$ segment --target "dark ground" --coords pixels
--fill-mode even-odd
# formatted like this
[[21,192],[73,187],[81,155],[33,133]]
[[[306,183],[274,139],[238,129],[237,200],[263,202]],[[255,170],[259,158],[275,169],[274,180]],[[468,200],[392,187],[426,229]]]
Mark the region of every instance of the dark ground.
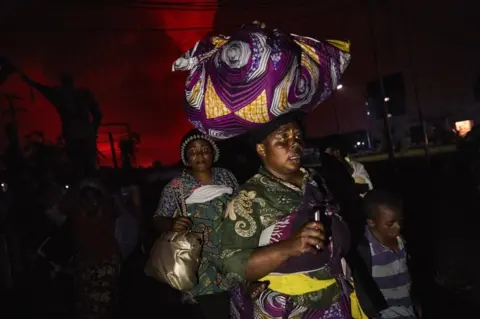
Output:
[[[423,158],[416,157],[397,160],[395,175],[390,171],[387,162],[374,162],[365,164],[377,188],[385,188],[396,192],[403,197],[405,208],[405,235],[416,266],[413,270],[413,275],[421,291],[425,318],[474,318],[475,302],[480,300],[478,272],[474,270],[479,237],[478,227],[473,218],[480,207],[479,198],[472,185],[468,183],[469,177],[462,166],[456,162],[456,152],[434,156],[428,169]],[[147,258],[139,253],[129,260],[123,270],[121,301],[117,318],[156,318],[169,317],[188,318],[187,309],[178,303],[179,297],[176,292],[143,275],[143,266]],[[9,294],[8,304],[13,311],[9,316],[2,318],[69,318],[61,313],[67,303],[67,294],[60,289],[55,288],[59,283],[33,273],[18,287],[17,293]],[[47,310],[45,304],[52,304]]]

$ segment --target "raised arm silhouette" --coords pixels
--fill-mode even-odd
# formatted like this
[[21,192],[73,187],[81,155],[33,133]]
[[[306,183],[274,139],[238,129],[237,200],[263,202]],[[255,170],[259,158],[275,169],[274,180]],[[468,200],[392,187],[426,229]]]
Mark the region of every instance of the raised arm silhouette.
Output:
[[39,83],[33,80],[24,73],[20,72],[24,81],[37,90],[54,106],[60,116],[62,128],[62,137],[65,143],[67,156],[72,167],[78,178],[84,177],[92,174],[96,169],[96,138],[102,119],[102,113],[98,104],[92,92],[87,89],[75,87],[73,76],[65,74],[60,75],[60,85],[51,87]]

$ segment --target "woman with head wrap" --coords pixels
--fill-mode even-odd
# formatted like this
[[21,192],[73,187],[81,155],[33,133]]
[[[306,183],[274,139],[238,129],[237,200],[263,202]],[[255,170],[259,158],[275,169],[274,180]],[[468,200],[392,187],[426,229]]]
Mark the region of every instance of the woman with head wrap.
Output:
[[[240,194],[229,204],[223,228],[222,243],[223,270],[227,278],[240,284],[232,290],[232,311],[235,318],[252,318],[252,316],[263,318],[352,318],[350,295],[352,289],[346,276],[343,258],[349,249],[349,229],[340,217],[322,177],[301,167],[300,158],[303,148],[303,139],[300,126],[293,116],[287,115],[262,127],[262,132],[254,131],[252,140],[263,164],[258,173],[240,188]],[[253,303],[244,295],[243,288],[245,283],[258,280],[271,282],[269,286]]]
[[237,180],[230,171],[212,166],[219,158],[220,152],[215,142],[208,136],[201,133],[197,130],[192,130],[184,136],[181,142],[180,152],[181,160],[186,167],[181,176],[174,179],[166,185],[162,193],[159,205],[154,217],[158,232],[169,230],[182,231],[191,228],[194,232],[203,233],[203,246],[200,266],[198,270],[199,283],[192,290],[184,292],[184,301],[195,304],[194,317],[198,316],[202,318],[227,318],[229,311],[229,302],[227,289],[219,272],[219,259],[220,241],[218,231],[229,195],[233,194],[238,188]]
[[[349,61],[348,44],[340,41],[321,42],[310,38],[286,34],[277,30],[267,30],[264,25],[256,23],[241,29],[233,37],[214,37],[201,41],[189,52],[175,63],[174,68],[191,70],[187,82],[187,116],[196,127],[215,138],[226,138],[248,132],[263,164],[258,173],[240,188],[239,194],[229,203],[222,227],[222,271],[231,286],[231,317],[236,318],[341,318],[361,318],[361,309],[352,306],[350,295],[353,290],[346,276],[343,258],[349,246],[348,228],[340,217],[322,177],[301,167],[300,158],[303,148],[303,139],[299,124],[300,117],[315,107],[329,96]],[[269,282],[269,286],[253,300],[245,291],[246,285],[256,281]]]

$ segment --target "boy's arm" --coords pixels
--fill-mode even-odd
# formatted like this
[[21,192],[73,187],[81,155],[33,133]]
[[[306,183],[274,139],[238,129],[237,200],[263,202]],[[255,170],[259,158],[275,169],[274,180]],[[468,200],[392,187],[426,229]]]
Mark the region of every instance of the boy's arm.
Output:
[[[420,319],[421,317],[422,319],[423,313],[421,305],[422,303],[420,290],[422,285],[421,281],[421,277],[417,277],[415,274],[419,273],[415,257],[412,258],[412,256],[407,248],[406,251],[407,265],[411,280],[411,292],[410,292],[413,305],[414,309]],[[406,241],[402,238],[402,239],[406,246]]]

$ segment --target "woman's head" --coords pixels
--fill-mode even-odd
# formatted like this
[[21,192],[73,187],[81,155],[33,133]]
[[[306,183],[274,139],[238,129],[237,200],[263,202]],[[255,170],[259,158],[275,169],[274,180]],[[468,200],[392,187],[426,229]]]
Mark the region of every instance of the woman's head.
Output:
[[339,159],[343,159],[348,156],[351,150],[350,147],[350,143],[348,139],[344,136],[343,135],[335,134],[336,135],[331,135],[327,137],[326,137],[324,142],[326,147],[325,152],[330,155],[337,157]]
[[183,164],[189,167],[194,171],[205,171],[210,170],[214,162],[216,162],[219,158],[219,149],[215,142],[209,137],[201,133],[197,130],[192,130],[183,137],[181,144],[181,157]]
[[80,185],[78,191],[78,208],[81,213],[90,216],[96,216],[101,214],[102,207],[105,199],[105,192],[103,188],[97,182],[93,181],[83,181]]
[[302,133],[300,126],[297,121],[292,121],[281,125],[265,137],[262,142],[256,144],[256,149],[266,169],[280,176],[286,176],[297,173],[301,166],[301,156],[303,151],[304,145]]

